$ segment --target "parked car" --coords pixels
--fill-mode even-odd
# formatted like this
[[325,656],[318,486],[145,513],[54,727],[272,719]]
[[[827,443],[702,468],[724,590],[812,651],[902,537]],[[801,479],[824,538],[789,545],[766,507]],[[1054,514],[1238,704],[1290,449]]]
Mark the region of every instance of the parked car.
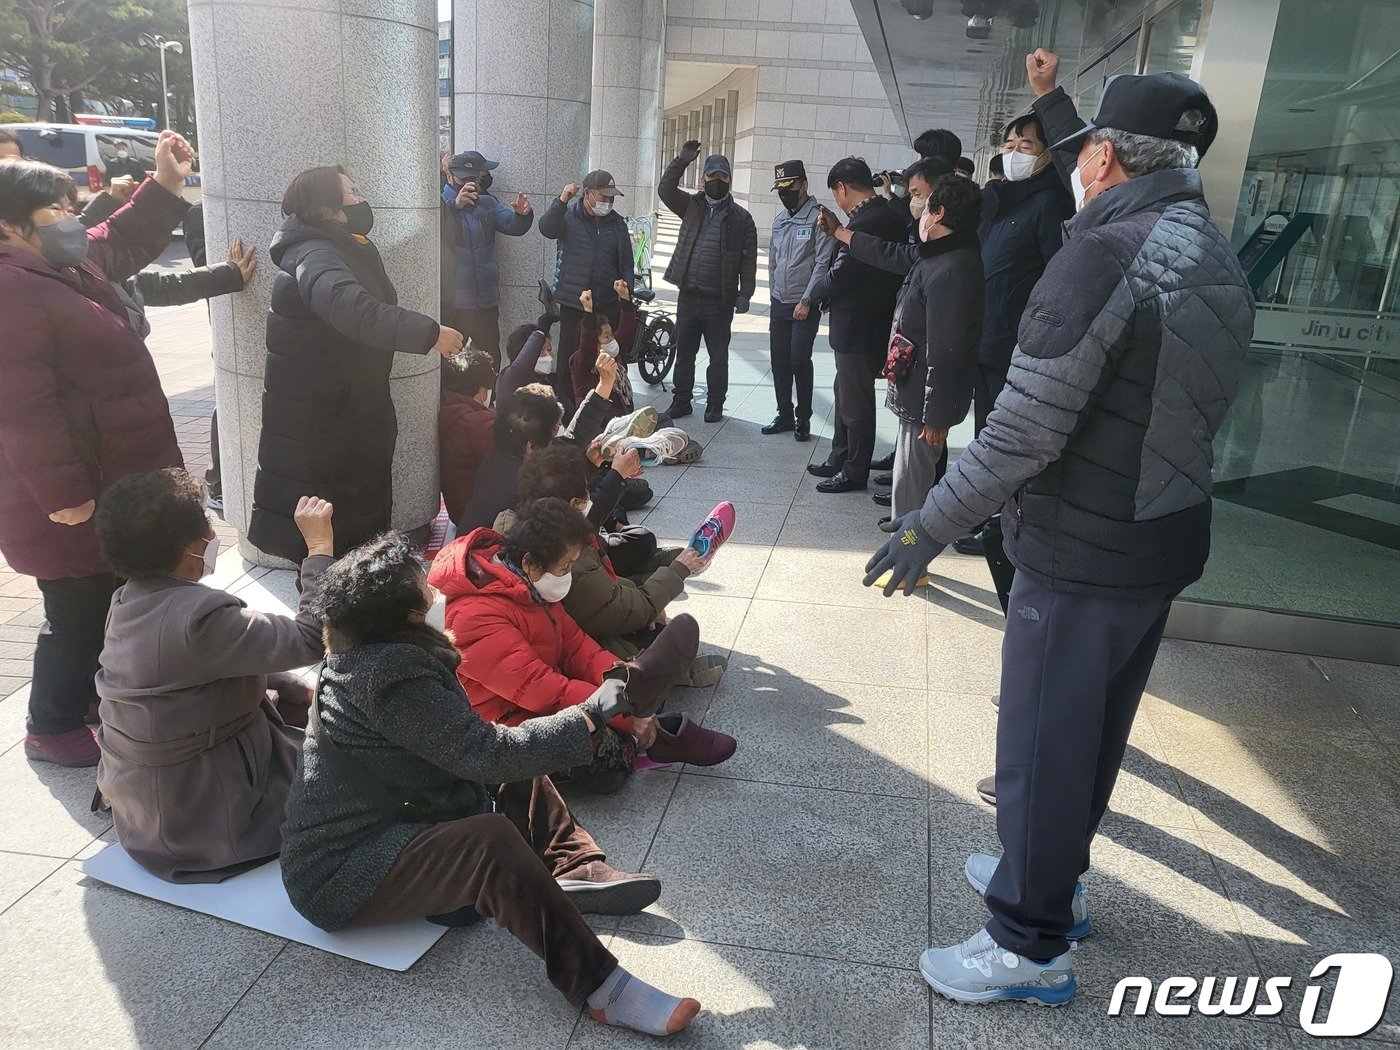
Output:
[[[4,126],[19,136],[26,157],[48,163],[67,171],[78,186],[80,200],[100,192],[113,175],[136,173],[123,169],[139,168],[149,173],[155,169],[154,153],[159,134],[154,131],[108,126],[48,123],[17,123]],[[187,179],[183,196],[191,203],[197,203],[202,197],[201,181],[196,160],[196,168]],[[118,158],[118,147],[126,144],[129,155],[125,162]]]

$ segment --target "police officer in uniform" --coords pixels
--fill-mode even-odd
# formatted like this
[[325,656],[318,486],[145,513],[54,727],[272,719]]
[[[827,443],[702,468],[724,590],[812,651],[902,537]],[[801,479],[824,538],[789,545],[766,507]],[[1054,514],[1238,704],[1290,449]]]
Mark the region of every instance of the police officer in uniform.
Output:
[[[769,252],[771,308],[770,313],[770,360],[774,383],[777,413],[772,422],[760,429],[767,436],[791,431],[798,442],[810,441],[813,386],[813,346],[821,318],[820,307],[813,307],[812,290],[830,264],[837,247],[835,240],[817,228],[820,205],[810,194],[803,160],[789,160],[775,166],[774,188],[783,204],[773,221]],[[794,384],[796,388],[796,409],[793,404]]]

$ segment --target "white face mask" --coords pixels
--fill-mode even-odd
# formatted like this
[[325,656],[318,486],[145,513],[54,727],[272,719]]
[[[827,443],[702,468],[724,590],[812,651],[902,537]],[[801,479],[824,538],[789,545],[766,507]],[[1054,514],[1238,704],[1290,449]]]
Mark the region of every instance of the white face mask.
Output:
[[552,354],[541,354],[538,358],[534,369],[537,374],[546,375],[553,373],[554,363],[554,359]]
[[1019,152],[1003,153],[1003,168],[1005,178],[1009,181],[1023,181],[1034,175],[1042,155],[1032,155]]
[[129,154],[127,150],[123,148],[116,151],[117,158],[123,159],[127,158]]
[[210,540],[205,549],[203,556],[203,560],[205,568],[204,576],[211,575],[215,572],[217,561],[220,551],[220,541],[217,535]]
[[534,583],[536,591],[544,601],[551,603],[557,603],[563,600],[570,591],[572,580],[572,574],[558,575],[547,573]]
[[424,621],[427,625],[441,632],[446,632],[445,615],[445,595],[437,591],[434,601],[425,614]]
[[612,211],[613,203],[606,200],[599,200],[591,206],[592,213],[599,218],[607,215]]
[[910,196],[910,213],[913,218],[917,219],[922,217],[927,207],[928,200],[927,197],[917,196]]
[[620,352],[620,347],[616,339],[614,339],[600,345],[600,350],[615,358],[619,357]]
[[[1077,211],[1083,208],[1088,190],[1100,180],[1096,179],[1086,186],[1082,183],[1081,171],[1082,165],[1076,165],[1071,177],[1071,186]],[[1103,145],[1091,155],[1090,162],[1103,149]]]

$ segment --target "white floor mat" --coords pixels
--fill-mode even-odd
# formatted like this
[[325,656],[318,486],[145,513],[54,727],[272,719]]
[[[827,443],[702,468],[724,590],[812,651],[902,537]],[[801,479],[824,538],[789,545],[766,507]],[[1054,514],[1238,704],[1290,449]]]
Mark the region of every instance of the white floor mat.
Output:
[[217,884],[175,884],[160,879],[141,868],[119,844],[112,844],[80,866],[85,875],[120,889],[202,913],[375,966],[398,971],[408,970],[447,930],[423,919],[328,933],[307,922],[291,905],[282,881],[279,864],[276,860]]

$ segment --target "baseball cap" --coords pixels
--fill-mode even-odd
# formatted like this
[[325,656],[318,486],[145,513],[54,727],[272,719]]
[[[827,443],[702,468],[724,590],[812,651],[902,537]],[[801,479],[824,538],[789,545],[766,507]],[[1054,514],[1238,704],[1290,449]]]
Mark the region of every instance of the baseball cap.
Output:
[[1092,120],[1079,130],[1053,144],[1052,149],[1076,148],[1084,136],[1097,129],[1104,128],[1179,142],[1195,147],[1203,157],[1219,130],[1217,113],[1204,89],[1188,77],[1175,73],[1159,73],[1147,75],[1116,75],[1106,81],[1097,111]]
[[706,176],[717,173],[732,175],[730,163],[727,157],[721,154],[712,154],[706,158],[702,172]]
[[452,156],[448,165],[449,172],[458,177],[463,175],[474,174],[492,170],[499,166],[499,162],[489,161],[480,152],[474,151],[465,151]]
[[803,160],[791,160],[775,165],[775,181],[772,189],[786,189],[792,187],[796,181],[806,179],[807,176]]
[[598,169],[590,172],[584,177],[583,184],[584,188],[593,190],[609,197],[626,195],[617,188],[613,175],[605,170]]

